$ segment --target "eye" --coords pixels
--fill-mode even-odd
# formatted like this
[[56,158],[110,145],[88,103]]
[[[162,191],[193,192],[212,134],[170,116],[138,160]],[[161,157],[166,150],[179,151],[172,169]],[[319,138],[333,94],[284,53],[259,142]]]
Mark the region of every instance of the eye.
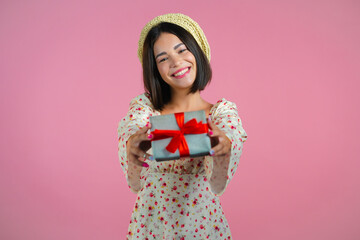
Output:
[[186,48],[184,49],[182,49],[178,52],[181,53],[187,50]]
[[160,63],[166,60],[168,58],[163,58],[158,62]]

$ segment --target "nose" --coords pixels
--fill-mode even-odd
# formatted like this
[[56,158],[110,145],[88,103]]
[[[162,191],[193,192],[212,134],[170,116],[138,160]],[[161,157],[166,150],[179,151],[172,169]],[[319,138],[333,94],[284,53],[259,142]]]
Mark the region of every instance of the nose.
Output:
[[171,65],[172,67],[176,67],[180,65],[181,61],[181,57],[179,55],[175,54],[174,53],[171,57]]

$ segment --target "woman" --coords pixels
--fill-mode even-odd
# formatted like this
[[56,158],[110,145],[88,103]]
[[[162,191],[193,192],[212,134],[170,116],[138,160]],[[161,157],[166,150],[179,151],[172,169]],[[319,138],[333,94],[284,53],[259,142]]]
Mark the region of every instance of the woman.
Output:
[[[200,97],[200,91],[204,89],[211,79],[210,54],[210,49],[205,36],[199,25],[190,18],[182,14],[167,14],[156,17],[147,24],[142,31],[139,42],[138,55],[143,67],[143,76],[146,93],[139,95],[131,101],[129,111],[125,117],[120,121],[118,130],[119,142],[119,159],[130,189],[138,196],[133,210],[128,231],[127,239],[231,239],[231,232],[220,203],[218,196],[222,195],[235,172],[247,135],[243,128],[235,104],[223,98],[213,105]],[[152,161],[150,140],[153,136],[147,132],[151,128],[148,117],[158,115],[204,110],[208,118],[209,131],[212,147],[209,156],[193,158],[188,157],[162,162]]]

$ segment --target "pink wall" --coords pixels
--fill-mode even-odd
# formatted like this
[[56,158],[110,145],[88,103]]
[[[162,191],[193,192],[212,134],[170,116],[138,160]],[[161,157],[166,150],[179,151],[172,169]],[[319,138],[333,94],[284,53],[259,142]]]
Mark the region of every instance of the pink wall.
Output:
[[46,1],[34,0],[30,1],[0,1],[0,100],[1,122],[0,129],[0,239],[12,239],[61,240],[124,239],[136,195],[128,189],[117,157],[117,123],[126,112],[130,98],[142,93],[141,68],[136,55],[138,37],[144,24],[156,15],[171,12],[181,12],[194,18],[203,28],[209,40],[212,51],[213,82],[202,95],[212,103],[222,97],[237,103],[248,138],[238,171],[221,200],[235,240],[277,240],[281,239],[304,240],[347,240],[360,239],[360,192],[359,100],[360,6],[358,1],[342,0],[288,1],[284,0],[240,1],[138,1]]

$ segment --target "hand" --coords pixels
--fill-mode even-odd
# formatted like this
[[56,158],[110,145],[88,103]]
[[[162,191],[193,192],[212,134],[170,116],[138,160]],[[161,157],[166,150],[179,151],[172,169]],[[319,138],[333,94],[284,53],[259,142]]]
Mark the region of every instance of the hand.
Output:
[[150,139],[151,141],[152,136],[151,134],[147,134],[147,132],[151,127],[149,122],[148,124],[139,130],[128,139],[127,144],[127,153],[129,164],[133,164],[139,166],[145,167],[149,167],[148,163],[143,162],[147,159],[152,159],[153,157],[145,152],[150,149],[151,145]]
[[211,148],[210,155],[213,156],[229,156],[231,152],[231,141],[226,135],[223,131],[221,131],[208,117],[207,121],[210,129],[208,134],[210,137],[212,150]]

